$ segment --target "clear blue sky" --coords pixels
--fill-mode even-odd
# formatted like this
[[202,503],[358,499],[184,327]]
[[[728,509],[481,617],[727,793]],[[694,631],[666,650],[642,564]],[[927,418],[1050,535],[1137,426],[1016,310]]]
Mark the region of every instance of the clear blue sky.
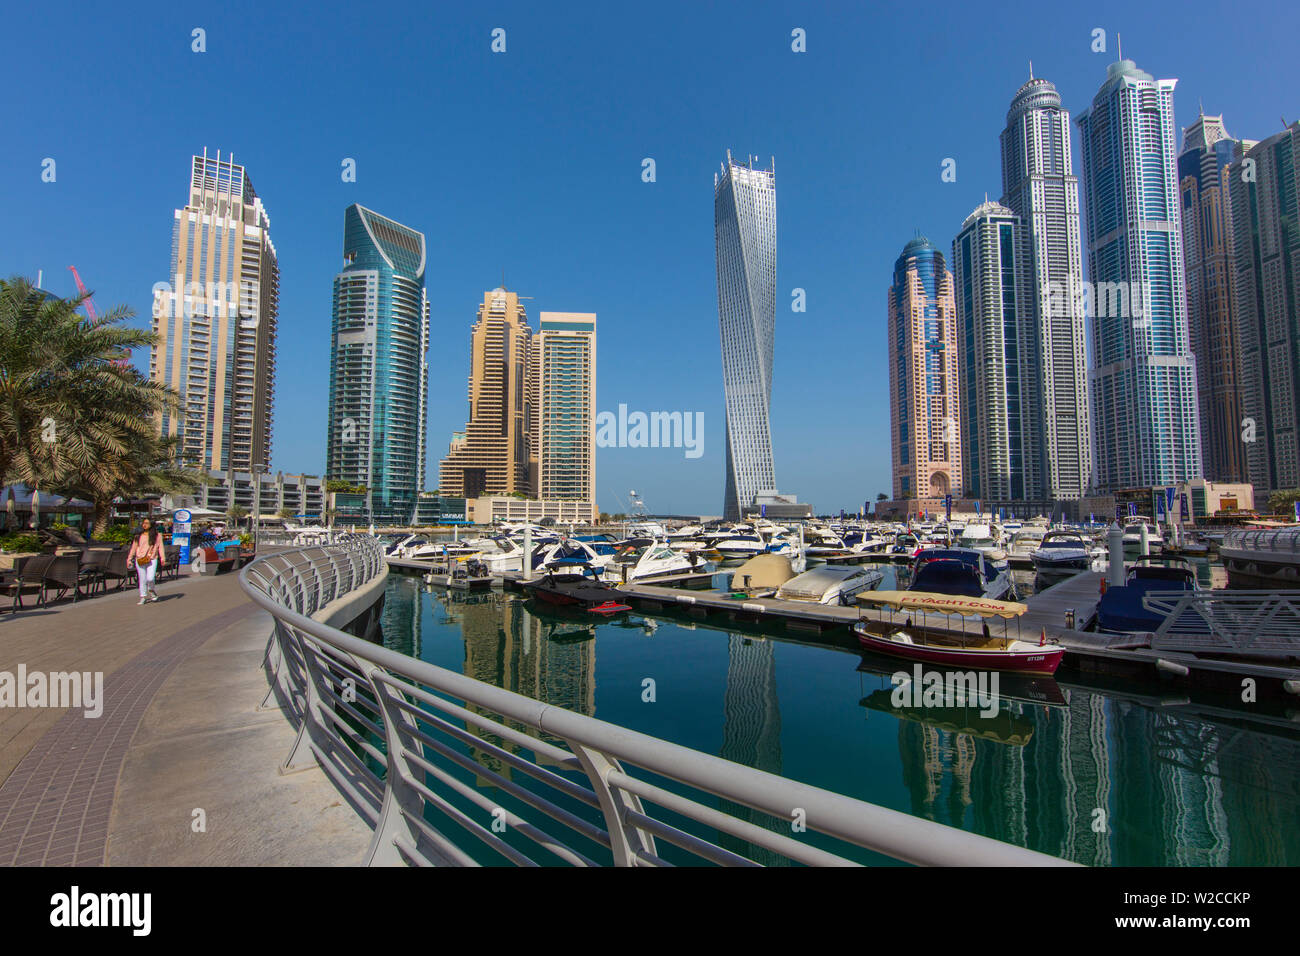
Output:
[[[172,211],[186,199],[190,155],[203,149],[233,151],[267,205],[282,269],[273,468],[323,472],[331,282],[340,267],[344,208],[357,201],[428,236],[432,334],[428,487],[452,432],[465,424],[470,327],[483,292],[501,283],[525,296],[534,325],[540,310],[599,313],[598,407],[704,412],[706,454],[690,461],[675,449],[602,449],[598,457],[598,503],[603,510],[623,510],[634,487],[653,511],[721,513],[724,457],[712,215],[712,177],[726,151],[777,158],[778,303],[772,420],[777,482],[823,511],[852,509],[890,487],[884,313],[892,264],[918,228],[946,252],[963,219],[984,197],[1000,195],[998,138],[1012,94],[1033,70],[1056,84],[1073,115],[1091,101],[1122,33],[1125,54],[1157,77],[1177,77],[1177,123],[1193,122],[1199,100],[1237,136],[1263,139],[1300,114],[1300,6],[1272,0],[1247,7],[1227,2],[937,5],[653,4],[177,3],[9,6],[0,38],[0,78],[8,95],[0,176],[0,274],[37,274],[58,294],[75,292],[68,265],[76,265],[101,308],[124,302],[147,324],[153,283],[167,279]],[[358,182],[341,182],[342,158],[357,159]],[[957,183],[939,180],[944,157],[957,159]],[[788,310],[794,287],[806,289],[807,313]],[[206,29],[207,53],[190,52],[193,28]],[[641,182],[642,158],[656,159],[657,183]],[[44,157],[57,160],[57,182],[40,182]],[[507,53],[489,51],[495,27],[506,29]],[[807,30],[807,53],[790,51],[795,27]],[[1107,53],[1089,49],[1097,26],[1107,30]]]

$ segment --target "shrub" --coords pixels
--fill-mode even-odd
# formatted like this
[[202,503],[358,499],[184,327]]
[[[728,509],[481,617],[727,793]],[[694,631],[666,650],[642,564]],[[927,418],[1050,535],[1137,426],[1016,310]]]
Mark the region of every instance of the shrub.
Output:
[[124,544],[130,541],[131,537],[131,531],[128,525],[118,524],[109,527],[102,535],[96,536],[96,540]]
[[14,553],[37,552],[41,550],[40,540],[37,535],[21,533],[11,533],[0,537],[0,550]]

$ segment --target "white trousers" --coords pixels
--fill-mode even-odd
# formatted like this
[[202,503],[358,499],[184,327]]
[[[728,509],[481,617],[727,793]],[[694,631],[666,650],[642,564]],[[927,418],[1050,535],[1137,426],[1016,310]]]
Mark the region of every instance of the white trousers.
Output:
[[158,564],[158,560],[156,558],[146,566],[142,567],[137,564],[136,568],[138,580],[140,597],[144,598],[148,596],[148,591],[153,589],[155,581]]

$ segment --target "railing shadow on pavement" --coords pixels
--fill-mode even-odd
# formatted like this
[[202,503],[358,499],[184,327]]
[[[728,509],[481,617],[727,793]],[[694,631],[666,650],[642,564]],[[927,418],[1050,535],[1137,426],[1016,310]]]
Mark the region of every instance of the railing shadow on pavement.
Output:
[[1068,861],[776,776],[490,685],[360,639],[312,618],[314,613],[385,573],[384,555],[376,538],[347,534],[333,544],[304,547],[261,558],[239,573],[244,592],[276,620],[264,660],[271,684],[263,707],[275,701],[299,730],[282,772],[319,766],[375,832],[365,861],[372,865],[481,865],[485,863],[651,866],[707,863],[746,866],[767,864],[839,865],[897,861],[926,865],[1072,865]]

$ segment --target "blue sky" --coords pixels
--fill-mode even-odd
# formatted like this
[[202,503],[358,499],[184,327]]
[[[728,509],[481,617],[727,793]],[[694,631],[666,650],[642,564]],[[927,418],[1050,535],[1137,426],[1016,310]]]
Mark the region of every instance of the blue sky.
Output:
[[[206,146],[243,162],[268,211],[282,270],[273,468],[323,472],[331,282],[341,265],[343,209],[356,201],[426,233],[432,324],[428,487],[453,430],[464,426],[470,329],[482,293],[503,281],[524,296],[534,326],[540,310],[597,312],[599,319],[598,409],[701,411],[706,453],[688,460],[681,449],[601,449],[597,460],[598,503],[603,510],[624,510],[631,487],[657,512],[721,513],[724,454],[712,217],[712,176],[726,152],[776,158],[778,238],[777,332],[772,418],[777,483],[823,511],[852,509],[890,487],[884,315],[893,260],[918,228],[943,249],[984,194],[1000,195],[999,138],[1009,100],[1029,72],[1053,80],[1073,115],[1091,101],[1122,34],[1125,54],[1157,77],[1175,77],[1178,126],[1193,122],[1200,101],[1237,136],[1263,139],[1300,114],[1300,64],[1294,54],[1300,7],[1275,1],[1246,7],[1233,3],[953,4],[868,8],[866,4],[407,4],[33,5],[8,9],[0,45],[0,79],[10,93],[0,165],[0,274],[44,274],[47,289],[75,292],[68,264],[75,264],[102,309],[122,302],[147,324],[153,283],[167,279],[172,211],[186,199],[190,155]],[[491,53],[491,30],[506,29],[506,53]],[[357,183],[341,182],[344,157],[357,160]],[[807,53],[791,52],[791,30],[806,30]],[[957,159],[957,182],[939,179],[945,157]],[[807,312],[789,311],[795,287],[806,289]],[[40,181],[45,157],[57,160],[57,182]],[[644,157],[656,160],[657,182],[640,180]],[[190,51],[195,27],[206,29],[206,53]],[[1097,27],[1107,30],[1107,53],[1089,49]]]

